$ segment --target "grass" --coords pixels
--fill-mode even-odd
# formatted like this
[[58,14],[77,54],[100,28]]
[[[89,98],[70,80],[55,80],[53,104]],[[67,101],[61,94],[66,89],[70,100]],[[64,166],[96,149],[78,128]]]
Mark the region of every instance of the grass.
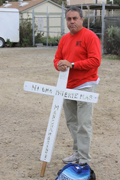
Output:
[[103,55],[102,57],[103,59],[116,60],[120,60],[120,56],[108,54],[109,55]]

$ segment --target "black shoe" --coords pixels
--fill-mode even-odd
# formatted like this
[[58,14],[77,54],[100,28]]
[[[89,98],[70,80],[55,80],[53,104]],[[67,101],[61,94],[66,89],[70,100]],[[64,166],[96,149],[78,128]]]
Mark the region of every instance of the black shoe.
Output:
[[90,179],[88,180],[96,180],[96,176],[94,171],[90,168]]

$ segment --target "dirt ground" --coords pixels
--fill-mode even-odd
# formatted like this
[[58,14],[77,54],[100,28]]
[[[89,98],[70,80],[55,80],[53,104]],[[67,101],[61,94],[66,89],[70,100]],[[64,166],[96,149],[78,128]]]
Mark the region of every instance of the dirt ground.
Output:
[[[0,49],[0,80],[1,84],[0,93],[0,180],[55,180],[58,170],[64,166],[61,160],[72,153],[72,140],[66,126],[64,114],[62,109],[59,127],[51,162],[47,164],[45,175],[44,178],[40,177],[40,173],[42,165],[40,158],[45,135],[52,104],[53,97],[37,94],[26,92],[23,89],[24,81],[29,81],[56,86],[59,73],[54,69],[53,64],[54,55],[56,51],[56,48],[46,48],[38,47],[36,48],[4,48]],[[91,166],[94,170],[97,176],[97,180],[120,180],[120,60],[114,60],[102,59],[102,63],[99,69],[99,75],[101,80],[99,84],[97,92],[100,94],[98,103],[94,105],[93,128],[93,135],[90,153],[92,157]]]

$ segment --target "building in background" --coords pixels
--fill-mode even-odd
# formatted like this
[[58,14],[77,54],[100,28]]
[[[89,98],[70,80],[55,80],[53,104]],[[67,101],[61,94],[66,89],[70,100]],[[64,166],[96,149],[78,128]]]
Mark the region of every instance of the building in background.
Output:
[[67,0],[67,5],[71,5],[82,4],[96,4],[94,3],[102,4],[102,2],[106,3],[107,0]]
[[[48,32],[50,37],[51,35],[52,37],[57,36],[61,36],[61,35],[63,32],[63,30],[66,34],[68,31],[65,21],[65,16],[63,17],[64,12],[62,10],[62,6],[50,0],[38,0],[24,1],[20,0],[17,2],[11,2],[5,1],[7,2],[0,7],[3,8],[15,8],[19,10],[20,16],[20,20],[24,18],[24,19],[31,18],[32,20],[33,16],[33,9],[34,11],[34,15],[35,25],[39,26],[38,27],[38,31],[44,32],[45,36],[46,36]],[[64,18],[64,25],[62,19],[62,18]]]

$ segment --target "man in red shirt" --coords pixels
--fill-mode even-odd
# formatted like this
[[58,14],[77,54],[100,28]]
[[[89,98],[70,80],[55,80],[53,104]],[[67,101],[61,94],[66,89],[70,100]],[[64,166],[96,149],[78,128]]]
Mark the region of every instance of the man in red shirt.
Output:
[[[98,68],[101,62],[101,46],[100,41],[96,34],[90,30],[83,27],[83,19],[82,10],[75,6],[71,6],[66,12],[66,16],[67,26],[70,32],[63,36],[60,41],[55,55],[54,64],[55,68],[59,71],[66,71],[69,66],[70,70],[68,79],[67,88],[81,90],[91,92],[96,92],[96,88],[99,81],[98,72]],[[68,100],[64,100],[63,108],[65,113],[66,121],[69,130],[73,139],[73,148],[74,154],[71,156],[64,159],[63,160],[64,163],[74,162],[83,165],[87,163],[91,160],[91,156],[89,154],[92,132],[92,126],[93,104],[91,103]]]

